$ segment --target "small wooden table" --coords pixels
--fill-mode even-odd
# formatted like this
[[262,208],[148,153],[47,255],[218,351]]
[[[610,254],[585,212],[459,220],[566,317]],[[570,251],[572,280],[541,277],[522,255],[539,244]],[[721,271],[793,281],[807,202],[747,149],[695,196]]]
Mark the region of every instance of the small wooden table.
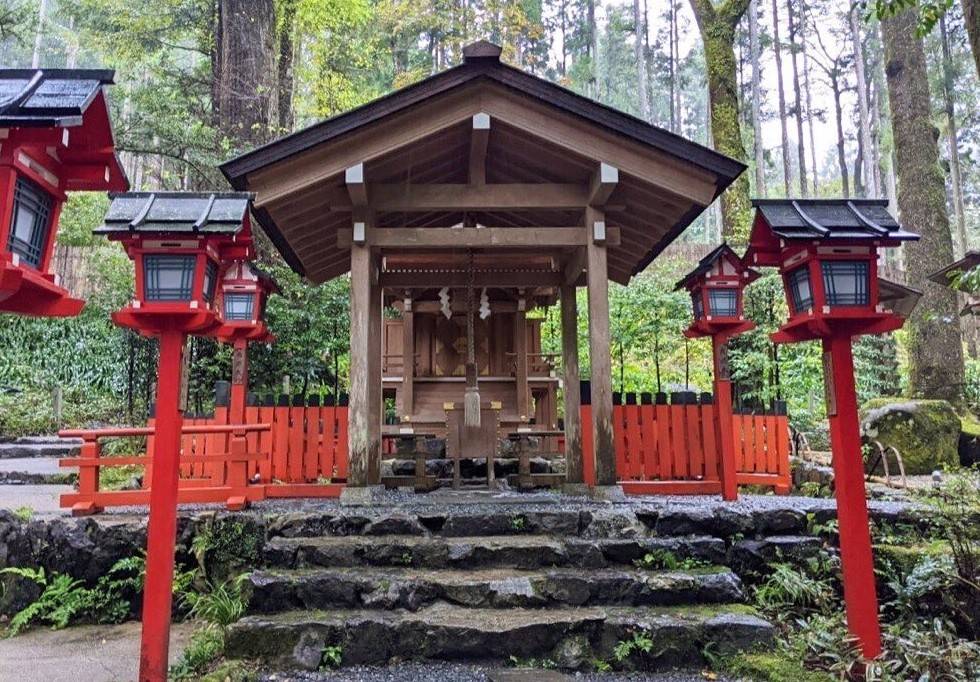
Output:
[[396,476],[386,477],[383,481],[387,487],[400,487],[406,485],[412,485],[416,492],[426,492],[438,488],[438,480],[436,476],[426,474],[426,461],[428,453],[425,449],[424,444],[425,440],[435,438],[437,434],[417,432],[414,428],[395,425],[391,426],[387,425],[382,428],[382,439],[396,439],[405,444],[411,443],[411,452],[415,460],[415,477],[403,476]]
[[[535,429],[527,428],[507,433],[509,440],[517,442],[518,466],[517,488],[522,489],[528,489],[534,487],[535,476],[530,471],[530,437],[536,437],[540,438],[547,437],[563,436],[564,432],[559,430]],[[555,474],[543,474],[537,476],[548,476],[552,486],[556,478]]]

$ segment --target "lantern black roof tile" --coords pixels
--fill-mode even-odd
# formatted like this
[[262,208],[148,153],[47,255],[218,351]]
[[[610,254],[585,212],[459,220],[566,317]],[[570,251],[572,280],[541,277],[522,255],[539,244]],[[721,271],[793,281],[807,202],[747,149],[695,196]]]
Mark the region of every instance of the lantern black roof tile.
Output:
[[[674,290],[677,291],[686,287],[694,280],[710,270],[714,263],[724,255],[729,254],[737,261],[742,262],[742,260],[732,248],[725,241],[700,260],[695,268],[684,276],[681,280],[676,283]],[[753,281],[761,275],[758,272],[749,268],[745,268],[750,274],[749,281]]]
[[251,193],[241,192],[207,193],[177,192],[130,192],[110,194],[111,203],[102,226],[94,230],[94,234],[113,234],[127,232],[192,233],[237,233],[242,227],[253,197]]
[[920,235],[906,231],[887,210],[888,201],[884,199],[754,199],[752,203],[775,234],[784,239],[865,239],[918,240]]
[[79,125],[81,117],[104,85],[114,84],[114,71],[98,69],[0,69],[0,127],[42,127]]

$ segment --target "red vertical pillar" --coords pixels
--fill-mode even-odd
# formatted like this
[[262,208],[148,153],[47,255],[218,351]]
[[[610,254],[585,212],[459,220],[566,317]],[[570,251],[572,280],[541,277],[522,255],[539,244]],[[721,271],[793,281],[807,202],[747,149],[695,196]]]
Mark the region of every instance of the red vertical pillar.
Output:
[[180,398],[184,336],[182,332],[167,330],[159,336],[160,350],[156,404],[155,446],[150,495],[146,568],[142,620],[143,624],[140,653],[140,682],[165,682],[167,677],[176,527],[176,509],[179,468],[179,454],[182,424],[182,413],[179,406]]
[[229,423],[234,424],[244,424],[245,414],[248,380],[248,370],[247,351],[248,341],[244,339],[236,339],[233,344],[232,365],[232,378],[230,394]]
[[732,398],[727,355],[727,336],[723,334],[712,335],[714,368],[714,381],[716,414],[720,431],[718,442],[721,450],[720,473],[723,499],[728,501],[737,500],[737,469],[735,460],[734,437],[732,422]]
[[865,658],[876,658],[881,653],[881,640],[869,521],[866,498],[851,344],[850,336],[835,336],[823,340],[825,379],[827,386],[828,410],[839,528],[845,607],[849,630],[858,640]]

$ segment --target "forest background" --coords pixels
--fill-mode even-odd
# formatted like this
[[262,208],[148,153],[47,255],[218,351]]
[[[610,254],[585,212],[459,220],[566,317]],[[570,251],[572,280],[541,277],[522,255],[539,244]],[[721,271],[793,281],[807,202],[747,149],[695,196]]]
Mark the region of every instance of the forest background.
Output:
[[[626,287],[611,285],[614,391],[709,390],[711,381],[708,343],[683,340],[691,305],[672,285],[713,243],[745,241],[750,197],[881,197],[922,242],[887,256],[888,272],[926,293],[915,316],[901,333],[862,339],[855,348],[860,398],[895,395],[948,398],[965,407],[980,407],[980,368],[974,319],[959,317],[956,297],[924,277],[969,250],[980,236],[980,113],[977,74],[980,13],[976,0],[876,0],[868,5],[839,0],[185,0],[8,0],[0,9],[0,67],[107,67],[117,70],[110,97],[118,149],[134,189],[214,190],[228,186],[215,166],[239,152],[349,109],[460,62],[462,46],[483,37],[503,46],[506,62],[747,162],[750,170],[686,232],[674,248]],[[13,435],[54,429],[50,392],[63,390],[66,424],[138,423],[145,418],[155,373],[155,343],[112,325],[108,314],[132,296],[132,266],[120,249],[90,236],[108,207],[105,195],[76,194],[63,211],[59,242],[84,254],[90,301],[79,319],[46,321],[0,315],[0,434]],[[287,375],[290,392],[344,392],[348,384],[348,278],[317,287],[304,283],[267,247],[260,256],[283,287],[267,313],[278,343],[250,349],[253,391],[280,392]],[[731,360],[738,401],[749,408],[787,399],[794,424],[808,430],[824,420],[820,347],[809,343],[777,348],[767,338],[787,315],[780,281],[770,274],[751,287],[747,312],[760,326],[737,341]],[[195,410],[208,410],[215,381],[230,376],[230,352],[206,338],[192,340],[191,400]],[[558,311],[545,310],[544,351],[560,349]],[[582,315],[580,348],[586,349],[587,322]]]

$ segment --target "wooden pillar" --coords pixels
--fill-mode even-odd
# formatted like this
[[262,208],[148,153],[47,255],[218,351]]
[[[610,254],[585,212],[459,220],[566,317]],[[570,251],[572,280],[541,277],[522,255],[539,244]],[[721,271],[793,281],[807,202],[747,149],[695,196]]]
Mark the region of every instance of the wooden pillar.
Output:
[[585,213],[586,228],[589,234],[587,241],[587,275],[590,341],[591,386],[593,433],[596,473],[596,484],[600,486],[611,486],[617,484],[617,474],[615,464],[611,378],[610,334],[608,292],[607,256],[605,244],[605,221],[603,212],[593,207],[587,207]]
[[[372,454],[379,446],[374,436],[376,429],[372,427],[370,406],[373,393],[370,388],[371,329],[373,260],[369,243],[365,240],[351,244],[351,257],[350,315],[351,319],[349,415],[349,455],[348,486],[356,487],[369,485],[369,464]],[[355,209],[354,223],[360,222],[362,233],[366,235],[367,211]]]
[[403,347],[403,366],[401,392],[402,399],[401,403],[402,415],[410,417],[414,414],[414,392],[415,350],[414,313],[412,309],[412,298],[405,297],[402,317]]
[[384,415],[383,404],[383,387],[382,374],[383,304],[382,289],[379,283],[379,273],[380,259],[376,254],[372,254],[370,260],[370,294],[368,350],[369,354],[367,375],[369,416],[369,440],[368,485],[380,485],[381,453],[381,427]]
[[580,484],[584,483],[583,472],[582,449],[581,404],[578,354],[578,334],[576,288],[574,284],[561,286],[561,316],[564,419],[566,468],[566,482],[570,484]]
[[519,310],[515,313],[514,334],[515,371],[516,391],[517,400],[516,407],[518,416],[522,421],[529,418],[529,397],[527,339],[526,313],[523,309],[523,305],[519,305]]

